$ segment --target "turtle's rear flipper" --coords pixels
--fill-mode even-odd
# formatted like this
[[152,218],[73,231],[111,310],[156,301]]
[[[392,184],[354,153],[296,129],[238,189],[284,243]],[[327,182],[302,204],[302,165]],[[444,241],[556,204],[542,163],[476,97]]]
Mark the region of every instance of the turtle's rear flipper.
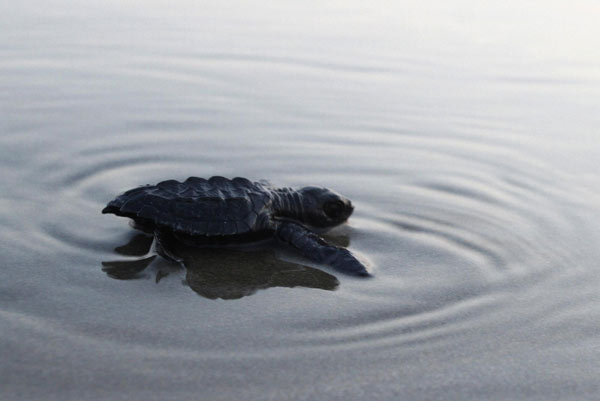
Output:
[[300,225],[292,222],[283,221],[277,224],[277,237],[281,240],[293,246],[314,262],[326,264],[341,272],[352,275],[367,277],[370,275],[366,268],[349,250],[328,244],[323,238]]
[[116,279],[125,280],[133,279],[143,277],[142,273],[149,265],[155,259],[156,255],[153,255],[149,257],[137,260],[107,261],[102,261],[102,270],[109,276]]
[[165,259],[169,261],[178,264],[183,264],[183,259],[174,253],[172,242],[176,240],[171,233],[165,232],[158,229],[154,231],[154,235],[155,239],[154,246],[156,253]]
[[145,256],[150,252],[153,240],[154,237],[143,234],[137,234],[131,238],[127,244],[114,248],[118,254],[126,256]]

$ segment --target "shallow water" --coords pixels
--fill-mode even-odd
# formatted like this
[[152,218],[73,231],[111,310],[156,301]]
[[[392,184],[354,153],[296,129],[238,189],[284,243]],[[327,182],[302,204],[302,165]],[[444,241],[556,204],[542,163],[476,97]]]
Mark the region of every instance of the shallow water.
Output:
[[[215,400],[462,399],[597,400],[600,394],[600,270],[600,179],[600,109],[600,8],[588,2],[488,2],[363,3],[229,3],[105,2],[101,5],[31,1],[0,5],[0,166],[0,244],[3,279],[0,283],[0,399],[200,399]],[[192,175],[265,178],[281,186],[323,185],[350,197],[357,208],[349,223],[330,233],[368,261],[375,276],[370,281],[348,277],[280,249],[251,254],[195,254],[190,250],[187,271],[156,257],[115,273],[110,262],[144,258],[146,241],[121,218],[99,214],[106,202],[129,187]]]

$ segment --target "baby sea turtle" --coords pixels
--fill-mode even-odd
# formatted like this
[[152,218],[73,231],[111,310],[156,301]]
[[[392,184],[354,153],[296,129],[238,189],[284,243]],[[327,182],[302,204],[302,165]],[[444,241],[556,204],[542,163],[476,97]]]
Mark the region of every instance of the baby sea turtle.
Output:
[[161,246],[161,238],[172,237],[186,244],[203,247],[220,247],[265,239],[274,237],[298,250],[312,261],[325,264],[345,273],[360,276],[369,276],[367,269],[349,250],[329,244],[315,232],[328,230],[346,221],[353,212],[352,202],[344,197],[326,188],[309,186],[297,190],[290,188],[274,188],[265,181],[254,182],[240,177],[229,179],[215,175],[209,179],[191,177],[183,182],[170,180],[129,190],[108,203],[102,212],[132,218],[137,225],[154,231],[158,253],[170,260],[168,250]]

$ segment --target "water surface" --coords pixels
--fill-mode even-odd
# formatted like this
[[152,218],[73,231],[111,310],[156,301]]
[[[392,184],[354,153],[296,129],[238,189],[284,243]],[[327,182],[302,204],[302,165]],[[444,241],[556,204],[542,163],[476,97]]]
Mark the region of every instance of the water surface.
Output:
[[[600,123],[600,8],[590,2],[453,2],[395,3],[375,2],[261,3],[109,1],[95,7],[82,2],[32,1],[0,5],[0,225],[2,279],[0,286],[0,399],[33,399],[193,399],[224,400],[457,399],[598,400],[600,372],[600,194]],[[350,197],[357,208],[349,223],[330,233],[370,262],[375,278],[370,281],[347,277],[278,248],[251,254],[188,254],[188,269],[177,268],[147,253],[147,240],[120,218],[99,214],[106,202],[130,187],[193,175],[263,178],[282,186],[323,185]],[[110,269],[113,261],[137,261],[128,271]]]

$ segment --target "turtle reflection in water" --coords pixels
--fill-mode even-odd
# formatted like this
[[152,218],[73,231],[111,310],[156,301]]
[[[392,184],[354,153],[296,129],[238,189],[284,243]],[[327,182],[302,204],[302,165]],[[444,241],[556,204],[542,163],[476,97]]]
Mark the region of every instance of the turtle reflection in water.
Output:
[[[169,247],[170,258],[176,258],[185,266],[186,272],[185,284],[201,296],[211,299],[237,299],[253,294],[258,290],[273,287],[303,287],[327,290],[335,290],[339,283],[336,277],[320,270],[310,267],[277,259],[274,251],[269,249],[241,251],[236,249],[214,248],[198,248],[189,246],[175,240],[172,236],[167,235],[162,238],[164,247]],[[103,262],[103,271],[115,279],[134,279],[147,276],[146,270],[157,255],[151,255],[140,259]],[[150,254],[153,237],[148,235],[140,234],[132,238],[128,244],[114,249],[119,253],[126,256],[141,256]],[[163,266],[156,271],[156,283],[169,274],[174,269]],[[337,237],[334,241],[343,241],[345,237]]]
[[345,222],[353,212],[351,201],[326,188],[306,187],[297,190],[290,188],[276,188],[264,181],[252,182],[244,178],[229,179],[216,176],[209,179],[191,177],[183,182],[170,180],[129,190],[108,203],[102,212],[132,218],[137,226],[154,232],[157,253],[169,260],[178,261],[164,245],[167,239],[193,246],[217,248],[274,238],[298,250],[314,262],[325,264],[348,275],[369,276],[367,269],[348,249],[329,244],[314,231],[326,231]]

